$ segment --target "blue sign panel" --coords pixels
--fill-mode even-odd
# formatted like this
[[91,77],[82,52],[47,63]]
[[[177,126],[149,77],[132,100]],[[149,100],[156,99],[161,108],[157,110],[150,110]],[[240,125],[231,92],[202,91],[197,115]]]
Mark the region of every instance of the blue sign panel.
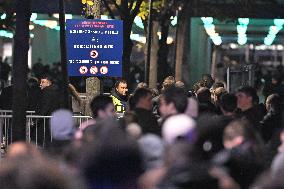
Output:
[[83,19],[81,20],[67,20],[66,26],[67,48],[67,52],[68,66],[69,76],[104,76],[121,77],[122,73],[122,64],[123,42],[123,24],[121,20],[93,20]]

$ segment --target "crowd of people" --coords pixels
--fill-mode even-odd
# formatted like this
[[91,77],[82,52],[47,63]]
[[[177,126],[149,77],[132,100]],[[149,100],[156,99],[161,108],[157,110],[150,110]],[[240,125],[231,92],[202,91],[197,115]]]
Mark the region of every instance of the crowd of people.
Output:
[[139,83],[133,93],[129,95],[127,82],[121,79],[116,82],[110,95],[102,94],[94,97],[90,104],[93,118],[76,127],[70,110],[58,109],[60,104],[48,99],[56,99],[57,95],[49,78],[42,78],[40,84],[41,90],[45,90],[46,97],[41,106],[42,114],[52,114],[49,125],[52,136],[52,142],[46,141],[43,149],[40,145],[36,146],[32,143],[16,142],[10,145],[4,158],[0,164],[0,182],[1,188],[12,189],[54,188],[61,189],[78,188],[95,189],[205,189],[209,188],[232,189],[273,189],[284,188],[284,181],[281,179],[284,165],[284,132],[282,118],[283,94],[280,90],[282,86],[281,82],[274,82],[266,92],[266,99],[265,104],[260,103],[256,90],[249,86],[242,86],[233,93],[228,92],[224,83],[214,81],[210,75],[206,74],[194,86],[193,91],[187,91],[182,81],[176,81],[174,77],[169,76],[163,81],[161,90],[147,88],[147,83]]

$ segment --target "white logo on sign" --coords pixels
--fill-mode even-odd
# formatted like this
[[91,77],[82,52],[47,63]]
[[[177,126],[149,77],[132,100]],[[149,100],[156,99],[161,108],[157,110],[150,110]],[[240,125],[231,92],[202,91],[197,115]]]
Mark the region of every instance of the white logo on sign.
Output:
[[100,73],[103,74],[107,74],[108,72],[108,68],[106,66],[102,66],[100,69]]
[[98,68],[96,66],[92,66],[90,69],[90,73],[93,74],[97,74],[98,72]]
[[79,70],[80,73],[82,74],[86,74],[88,72],[88,68],[85,66],[81,66]]
[[99,54],[98,53],[96,50],[92,50],[91,52],[90,50],[90,57],[93,58],[97,58]]

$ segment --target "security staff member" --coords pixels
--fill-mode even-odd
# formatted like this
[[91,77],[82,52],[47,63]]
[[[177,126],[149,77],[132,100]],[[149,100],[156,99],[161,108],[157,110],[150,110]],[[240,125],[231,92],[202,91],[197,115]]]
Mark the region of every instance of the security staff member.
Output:
[[118,80],[115,84],[114,90],[113,90],[111,95],[115,108],[116,113],[124,113],[126,109],[127,105],[128,96],[127,93],[128,92],[127,83],[125,80],[121,79],[122,80]]

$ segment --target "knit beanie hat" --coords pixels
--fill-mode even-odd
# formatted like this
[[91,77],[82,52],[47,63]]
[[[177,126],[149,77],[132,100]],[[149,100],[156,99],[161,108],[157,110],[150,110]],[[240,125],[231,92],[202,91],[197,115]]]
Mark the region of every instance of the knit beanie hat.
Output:
[[51,132],[53,139],[58,140],[69,140],[73,138],[73,136],[75,129],[75,124],[72,115],[71,111],[63,109],[61,109],[52,113],[52,116],[50,120],[50,124]]

